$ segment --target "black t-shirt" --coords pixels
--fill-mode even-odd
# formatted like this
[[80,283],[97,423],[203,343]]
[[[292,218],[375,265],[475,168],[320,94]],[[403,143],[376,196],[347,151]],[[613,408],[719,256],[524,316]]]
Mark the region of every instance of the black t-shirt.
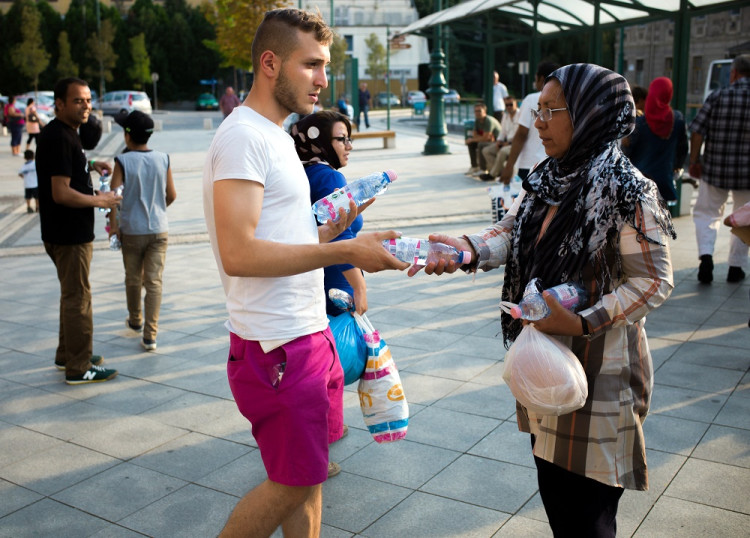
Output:
[[79,192],[89,195],[93,194],[93,187],[88,169],[87,160],[76,130],[59,120],[54,119],[42,129],[37,141],[36,166],[38,181],[42,241],[56,244],[80,244],[94,241],[94,207],[80,208],[69,207],[58,204],[52,199],[51,176],[61,176],[70,177],[70,187]]

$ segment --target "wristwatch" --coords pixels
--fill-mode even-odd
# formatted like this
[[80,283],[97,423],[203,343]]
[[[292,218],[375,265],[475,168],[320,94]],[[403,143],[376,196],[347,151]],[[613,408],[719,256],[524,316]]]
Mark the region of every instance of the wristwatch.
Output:
[[579,315],[580,320],[581,318],[582,330],[582,336],[591,336],[591,334],[588,323],[584,317]]

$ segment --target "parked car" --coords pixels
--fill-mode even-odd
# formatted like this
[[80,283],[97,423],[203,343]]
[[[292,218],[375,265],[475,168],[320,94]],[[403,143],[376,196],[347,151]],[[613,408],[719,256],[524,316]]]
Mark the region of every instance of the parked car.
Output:
[[381,92],[376,95],[375,100],[375,106],[382,107],[386,107],[389,101],[391,106],[401,106],[401,101],[398,96],[393,93],[389,92]]
[[210,93],[203,93],[198,96],[195,105],[195,110],[218,110],[219,106],[218,101],[214,95]]
[[147,114],[152,114],[152,107],[148,96],[145,92],[137,91],[124,90],[122,91],[114,91],[105,93],[99,101],[100,108],[104,114],[111,115],[115,115],[119,113],[129,113],[136,109]]
[[406,104],[409,106],[413,106],[417,102],[424,102],[428,99],[425,93],[421,91],[409,91],[406,96]]
[[460,101],[460,94],[454,89],[448,89],[448,92],[444,95],[443,99],[446,104],[458,104]]

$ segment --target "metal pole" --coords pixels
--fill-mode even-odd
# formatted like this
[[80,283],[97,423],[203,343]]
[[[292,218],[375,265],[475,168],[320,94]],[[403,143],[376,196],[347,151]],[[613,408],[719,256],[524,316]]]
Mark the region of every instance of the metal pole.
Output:
[[[430,98],[430,111],[426,133],[428,137],[423,153],[427,155],[450,154],[449,147],[445,139],[447,134],[447,126],[445,120],[445,109],[444,96],[447,92],[444,75],[445,67],[445,56],[441,48],[442,44],[441,25],[436,25],[433,30],[434,41],[430,65],[431,70],[430,87],[428,91]],[[442,10],[442,0],[435,0],[435,13]]]
[[[336,89],[336,76],[331,68],[330,92],[331,96],[331,105],[335,106],[337,102]],[[334,1],[330,0],[330,27],[334,28],[335,24],[334,7]]]
[[102,49],[103,48],[101,32],[100,9],[100,4],[99,0],[97,0],[96,5],[97,34],[100,48],[99,53],[99,73],[100,77],[99,86],[99,98],[101,99],[104,94],[104,83]]
[[386,100],[387,122],[387,130],[390,130],[390,110],[391,106],[390,75],[390,32],[389,25],[387,25],[386,30]]

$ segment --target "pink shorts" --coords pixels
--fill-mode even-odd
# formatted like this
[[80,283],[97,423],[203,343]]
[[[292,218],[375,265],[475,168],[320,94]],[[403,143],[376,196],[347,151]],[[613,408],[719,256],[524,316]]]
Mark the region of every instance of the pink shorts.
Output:
[[230,332],[230,351],[227,368],[229,384],[239,411],[251,422],[253,435],[258,444],[269,480],[288,486],[309,486],[322,483],[327,479],[328,445],[341,437],[343,429],[343,389],[344,377],[330,329],[300,337],[265,354],[257,341],[247,341]]

